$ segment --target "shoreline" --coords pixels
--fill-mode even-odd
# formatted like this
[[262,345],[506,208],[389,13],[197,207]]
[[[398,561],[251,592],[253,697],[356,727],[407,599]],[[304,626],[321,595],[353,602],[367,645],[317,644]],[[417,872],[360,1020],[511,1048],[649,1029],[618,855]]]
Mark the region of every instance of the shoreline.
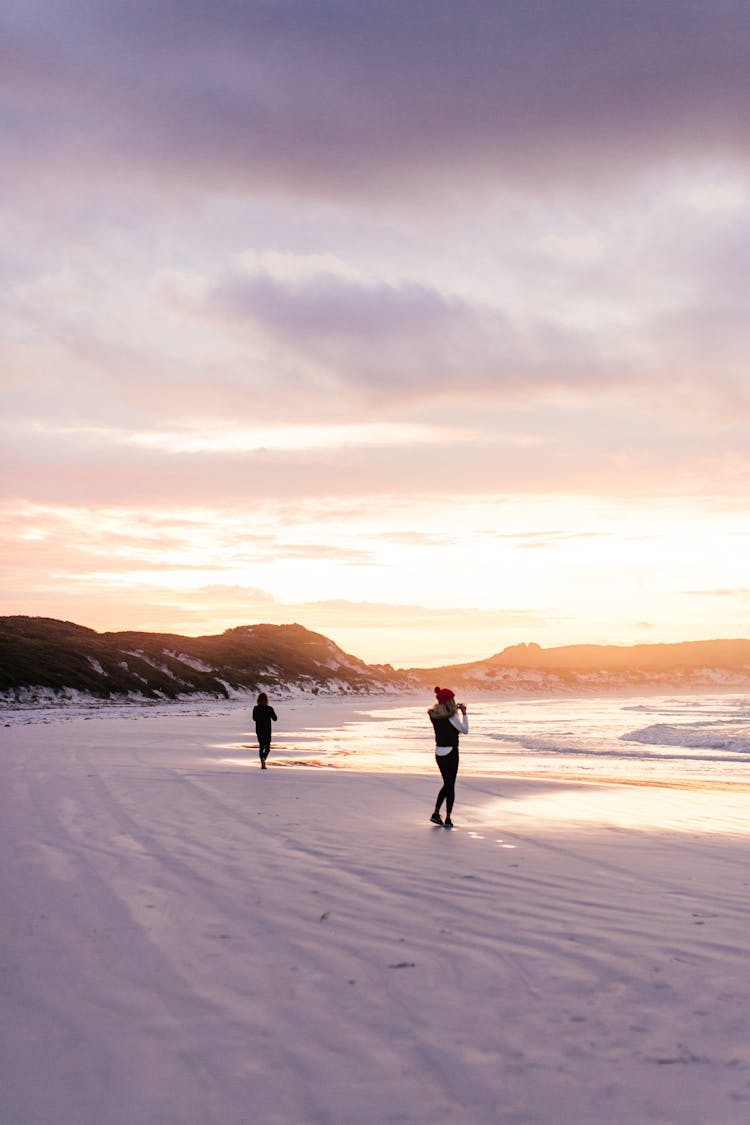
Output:
[[[650,696],[603,696],[476,699],[470,735],[462,751],[461,777],[543,780],[590,786],[628,786],[632,788],[740,793],[750,789],[743,763],[749,759],[738,752],[716,759],[671,742],[637,753],[641,741],[617,739],[617,743],[598,742],[596,727],[569,749],[564,748],[547,750],[543,744],[535,749],[534,723],[543,732],[548,721],[548,707],[569,706],[563,729],[581,719],[585,730],[585,706],[649,701]],[[300,698],[280,700],[280,721],[273,736],[272,765],[286,769],[427,776],[435,771],[428,730],[420,721],[429,701],[423,696]],[[102,731],[103,740],[126,738],[132,725],[145,728],[142,736],[158,742],[166,735],[179,739],[181,731],[200,730],[209,742],[218,736],[225,755],[252,767],[257,750],[248,705],[243,701],[206,701],[148,705],[132,704],[88,708],[37,709],[0,712],[0,733],[20,729],[87,729],[91,724]],[[736,700],[745,715],[744,697],[729,691],[694,698]],[[494,704],[500,709],[493,721],[510,724],[501,738],[488,723]],[[526,750],[527,708],[532,737]],[[678,697],[670,693],[664,704]],[[637,713],[641,707],[623,708]]]
[[[128,699],[102,699],[93,696],[53,701],[11,701],[0,697],[0,725],[9,726],[24,722],[30,723],[102,718],[174,717],[208,713],[235,712],[252,709],[258,693],[252,692],[245,697],[223,698],[195,696],[172,700]],[[750,683],[746,685],[648,685],[641,687],[619,687],[564,691],[477,691],[465,694],[469,703],[496,704],[623,700],[633,698],[651,699],[665,697],[689,698],[693,696],[720,697],[750,697]],[[297,693],[268,695],[284,707],[308,709],[314,714],[316,708],[329,707],[352,708],[359,711],[380,710],[407,704],[428,707],[432,701],[431,692],[424,692],[362,695],[350,694]],[[309,726],[327,725],[313,720]]]

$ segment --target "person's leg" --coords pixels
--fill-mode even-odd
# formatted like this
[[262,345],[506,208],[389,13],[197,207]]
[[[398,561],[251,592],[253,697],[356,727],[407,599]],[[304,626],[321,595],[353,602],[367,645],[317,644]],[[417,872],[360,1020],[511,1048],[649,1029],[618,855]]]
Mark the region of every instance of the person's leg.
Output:
[[443,780],[443,784],[437,796],[435,807],[435,813],[439,814],[441,806],[447,795],[448,789],[448,780],[451,774],[451,770],[447,763],[451,755],[437,755],[436,753],[435,758]]
[[444,784],[446,807],[446,821],[450,820],[455,798],[455,782],[458,770],[459,760],[459,754],[458,749],[454,749],[450,754],[445,756],[445,763],[444,772],[440,770],[444,779]]

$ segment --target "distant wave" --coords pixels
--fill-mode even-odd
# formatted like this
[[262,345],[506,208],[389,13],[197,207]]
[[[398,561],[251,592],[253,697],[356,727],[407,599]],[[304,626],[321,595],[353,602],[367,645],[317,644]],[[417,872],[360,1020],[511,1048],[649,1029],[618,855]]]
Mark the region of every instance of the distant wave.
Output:
[[[641,742],[644,747],[642,751],[630,751],[620,748],[588,748],[576,743],[562,744],[544,739],[526,736],[490,734],[486,736],[494,741],[510,743],[535,753],[564,756],[571,759],[586,758],[599,760],[652,761],[656,758],[660,761],[707,761],[714,762],[721,759],[715,754],[697,754],[686,750],[685,744],[680,742],[659,743],[633,738],[632,742]],[[666,746],[674,749],[671,753],[656,753],[646,747],[650,746]],[[695,748],[707,750],[728,748],[706,746]],[[726,760],[738,760],[734,753],[732,758]],[[750,739],[747,752],[750,756]],[[622,736],[622,740],[627,740],[627,736]],[[687,752],[678,753],[680,749]]]
[[544,738],[525,735],[507,735],[490,733],[486,736],[494,741],[511,743],[520,746],[525,749],[548,753],[570,754],[571,753],[582,754],[588,752],[578,746],[554,742]]
[[734,721],[725,720],[712,723],[699,723],[678,725],[663,723],[653,724],[644,728],[626,733],[620,736],[622,741],[658,746],[683,747],[727,752],[736,755],[750,755],[750,734],[747,729],[747,723],[741,726]]

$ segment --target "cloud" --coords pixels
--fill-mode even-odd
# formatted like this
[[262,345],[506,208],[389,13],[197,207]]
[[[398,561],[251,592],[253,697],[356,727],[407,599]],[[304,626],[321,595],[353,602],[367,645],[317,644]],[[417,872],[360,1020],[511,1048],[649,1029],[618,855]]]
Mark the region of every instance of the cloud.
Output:
[[196,589],[195,596],[205,605],[211,605],[215,608],[233,606],[240,602],[253,605],[253,612],[271,615],[274,624],[303,618],[314,629],[325,623],[329,629],[334,621],[348,629],[370,628],[407,630],[411,629],[432,630],[437,626],[454,626],[457,613],[461,614],[462,627],[466,629],[501,627],[512,625],[529,625],[542,622],[542,615],[530,608],[487,611],[473,607],[454,604],[443,607],[432,607],[415,604],[397,604],[382,602],[356,601],[342,598],[316,601],[312,600],[294,602],[276,598],[266,591],[218,585]]
[[689,590],[684,592],[690,596],[716,598],[740,599],[742,600],[750,598],[750,587],[745,587],[729,588],[725,588]]
[[[310,381],[332,388],[338,383],[354,385],[375,395],[405,395],[430,388],[445,389],[455,384],[460,374],[471,383],[487,375],[486,369],[491,353],[502,344],[508,329],[499,313],[474,309],[465,302],[450,299],[426,286],[352,282],[333,275],[320,275],[309,281],[288,285],[265,273],[228,278],[214,293],[215,306],[230,316],[259,327],[294,354],[309,373]],[[489,337],[486,349],[482,345],[484,337]]]
[[[152,430],[125,435],[113,434],[114,438],[140,446],[165,450],[176,454],[247,453],[274,451],[305,451],[318,450],[335,451],[355,446],[359,448],[406,445],[413,446],[438,442],[456,434],[446,427],[391,422],[378,422],[330,425],[302,424],[278,425],[259,422],[255,426],[237,427],[212,425],[195,428],[184,426],[172,432]],[[471,436],[465,431],[462,436]]]
[[485,531],[483,535],[494,540],[499,540],[517,546],[522,549],[554,549],[563,543],[570,541],[576,542],[582,540],[604,538],[608,537],[611,533],[606,531],[574,529],[568,530],[536,529],[532,531],[515,532],[509,533],[498,531]]
[[391,401],[465,391],[494,396],[510,392],[527,396],[538,390],[563,387],[580,391],[634,380],[633,373],[622,370],[592,332],[569,329],[540,312],[527,312],[524,318],[507,316],[500,308],[445,293],[426,284],[355,280],[327,272],[290,283],[264,271],[227,277],[212,293],[211,305],[231,319],[263,331],[295,359],[296,369],[317,393],[342,387],[384,400],[385,410]]
[[[741,282],[750,244],[745,209],[750,196],[746,178],[704,171],[653,182],[630,196],[624,190],[581,208],[498,207],[444,229],[444,220],[395,224],[383,251],[384,225],[378,210],[334,230],[335,249],[324,250],[325,211],[314,210],[315,252],[298,229],[284,250],[246,249],[266,238],[261,201],[249,202],[249,230],[234,211],[222,216],[220,246],[211,246],[216,200],[206,200],[203,218],[171,216],[163,201],[123,234],[116,214],[94,212],[90,229],[43,221],[20,276],[7,286],[7,332],[0,345],[6,395],[4,410],[23,424],[47,415],[158,441],[161,433],[192,442],[225,441],[265,420],[271,433],[291,422],[304,448],[303,428],[311,423],[352,424],[366,411],[384,427],[433,426],[472,406],[471,427],[484,420],[501,443],[536,443],[544,460],[543,414],[562,404],[571,436],[580,432],[596,398],[601,415],[595,428],[610,427],[613,454],[644,411],[652,410],[648,436],[664,448],[710,423],[730,427],[748,414],[745,359],[749,342]],[[276,218],[271,240],[284,244],[283,221],[294,213],[269,206]],[[543,424],[527,424],[537,409]]]
[[19,7],[5,19],[4,99],[9,117],[4,165],[13,171],[10,155],[21,158],[24,171],[52,153],[62,162],[73,145],[80,168],[116,179],[126,162],[146,170],[228,190],[274,190],[296,195],[382,197],[399,184],[439,193],[444,182],[534,183],[542,192],[551,180],[574,182],[582,177],[615,179],[653,161],[687,157],[705,148],[748,156],[744,123],[750,55],[750,13],[742,1],[633,0],[625,5],[603,5],[597,0],[563,4],[556,0],[475,0],[437,7],[431,0],[355,5],[337,0],[310,5],[302,0],[243,5],[227,0],[116,4],[113,0],[79,0],[60,5],[49,0]]
[[410,497],[488,495],[572,492],[617,496],[655,496],[678,492],[695,497],[710,497],[712,506],[741,507],[747,495],[750,461],[744,419],[713,421],[708,411],[670,415],[668,390],[661,388],[664,410],[654,388],[654,398],[568,403],[537,403],[532,410],[523,404],[475,404],[461,396],[444,407],[432,440],[413,442],[396,428],[393,442],[320,446],[302,439],[300,449],[238,450],[229,439],[227,449],[208,441],[202,450],[166,449],[158,443],[133,444],[129,431],[21,424],[17,419],[0,426],[0,495],[68,506],[173,509],[186,506],[218,513],[234,508],[243,514],[258,504],[306,503],[318,510],[324,498],[366,507],[372,498]]

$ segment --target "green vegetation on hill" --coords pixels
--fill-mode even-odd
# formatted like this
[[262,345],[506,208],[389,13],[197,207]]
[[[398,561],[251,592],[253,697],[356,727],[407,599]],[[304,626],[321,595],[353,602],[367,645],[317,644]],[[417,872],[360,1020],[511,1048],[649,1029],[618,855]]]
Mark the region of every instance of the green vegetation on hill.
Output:
[[150,699],[170,699],[200,693],[226,698],[237,691],[255,691],[280,685],[293,685],[311,690],[335,690],[369,693],[410,687],[407,676],[387,666],[373,666],[347,654],[327,638],[295,624],[279,626],[266,624],[234,628],[218,636],[193,637],[142,632],[99,633],[76,624],[50,619],[17,616],[0,618],[0,691],[29,688],[44,688],[59,692],[75,690],[106,698],[136,693]]

